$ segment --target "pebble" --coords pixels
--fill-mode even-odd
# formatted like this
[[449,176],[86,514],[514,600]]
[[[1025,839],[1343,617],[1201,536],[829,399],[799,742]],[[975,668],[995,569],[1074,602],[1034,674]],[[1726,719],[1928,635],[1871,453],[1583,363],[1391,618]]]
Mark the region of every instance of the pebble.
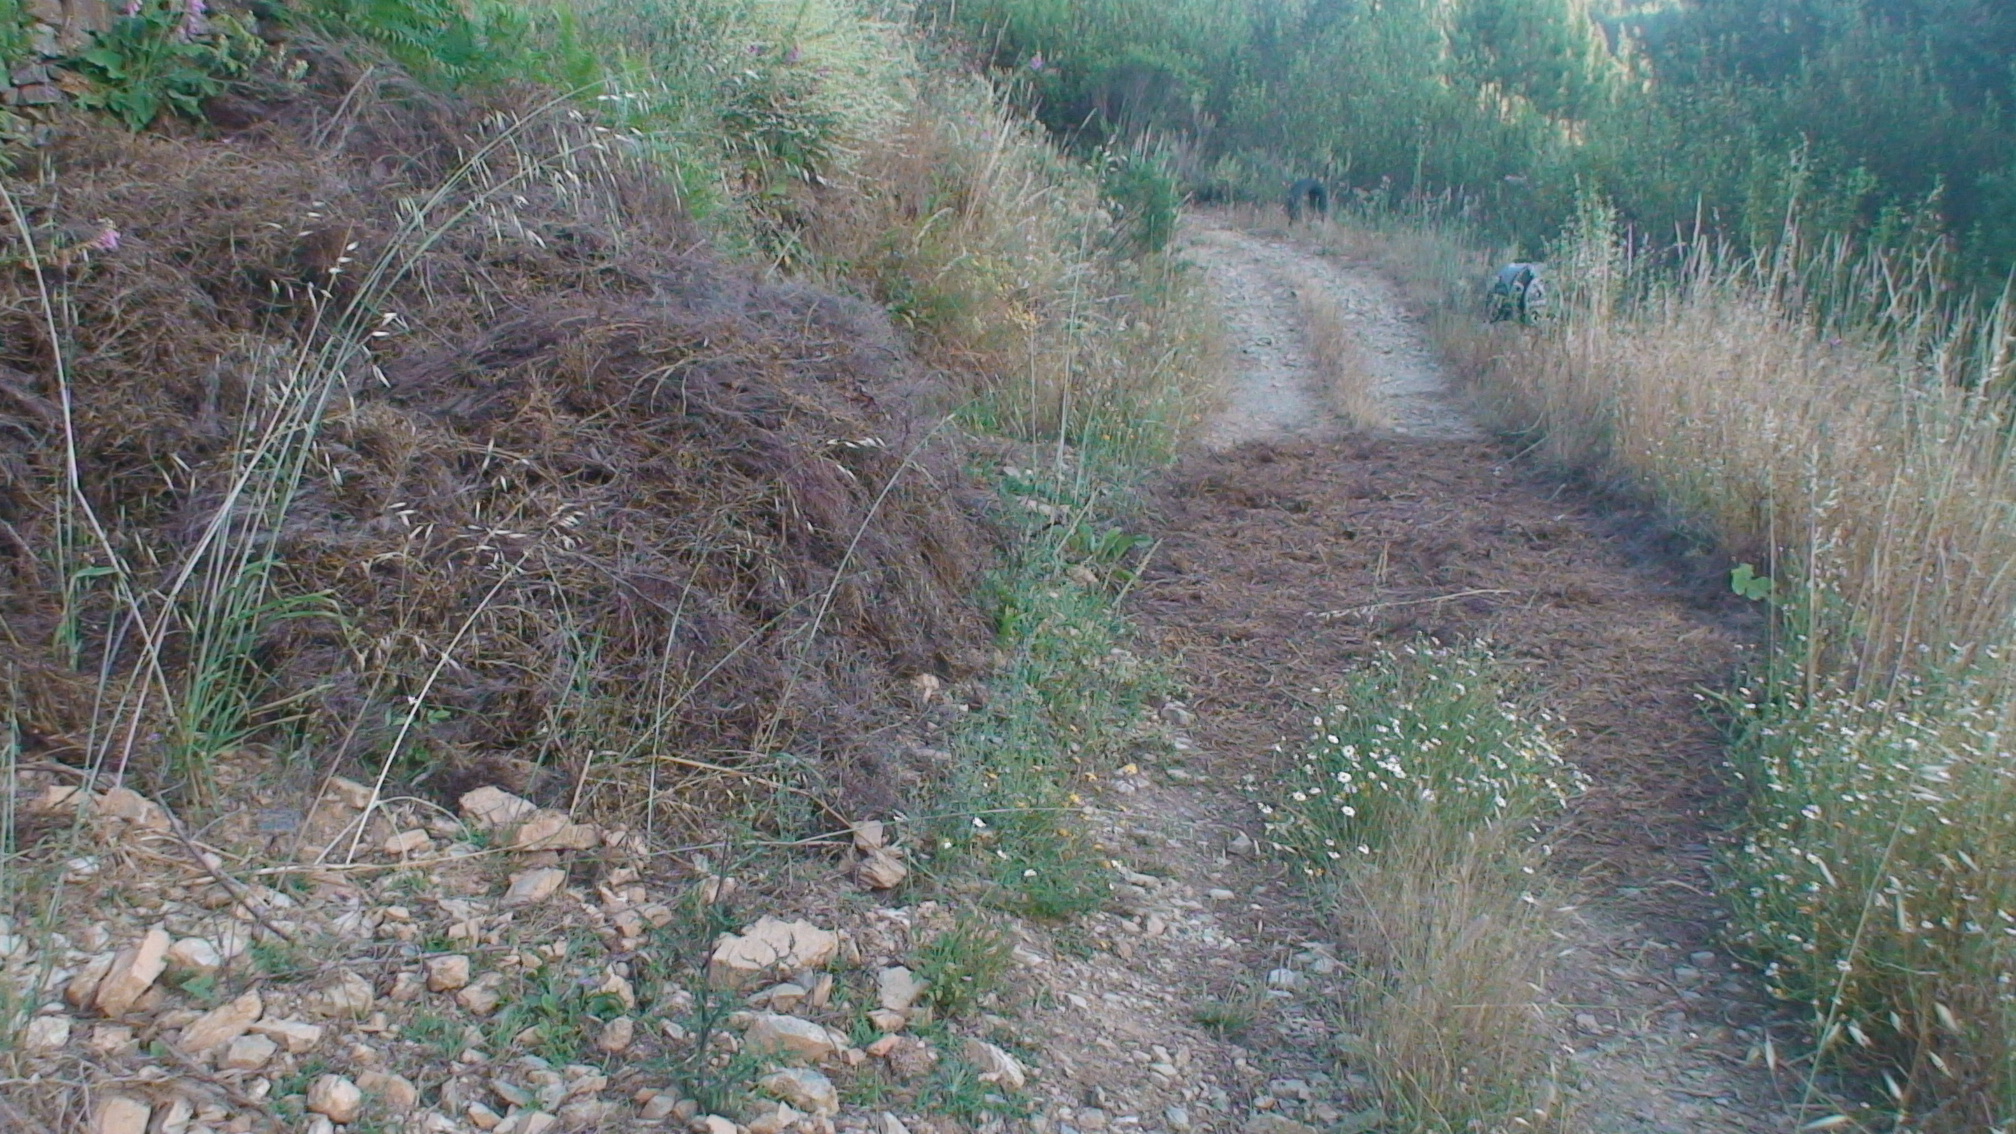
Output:
[[603,1025],[597,1040],[597,1048],[605,1053],[618,1054],[628,1049],[634,1041],[636,1030],[635,1020],[627,1016],[618,1016],[608,1021]]
[[153,1108],[141,1100],[122,1095],[110,1095],[101,1101],[93,1117],[92,1134],[144,1134]]
[[503,899],[503,906],[510,907],[536,904],[546,900],[560,890],[566,879],[566,871],[557,867],[540,867],[521,872],[512,876],[510,886]]
[[840,1102],[837,1089],[829,1078],[819,1071],[803,1068],[792,1068],[767,1076],[759,1082],[763,1089],[783,1100],[818,1117],[827,1117],[838,1113]]
[[353,1122],[361,1113],[363,1093],[356,1083],[346,1077],[333,1074],[324,1074],[311,1083],[306,1094],[306,1108],[312,1113],[324,1115],[334,1123],[345,1124]]
[[68,1015],[40,1015],[30,1021],[22,1037],[24,1048],[34,1052],[45,1052],[60,1049],[70,1041],[72,1020]]
[[200,1056],[218,1047],[228,1044],[244,1035],[263,1014],[265,1004],[256,988],[201,1016],[184,1028],[177,1045],[189,1054]]
[[115,1018],[131,1010],[165,970],[167,953],[172,943],[169,934],[158,926],[147,932],[139,942],[115,954],[110,966],[92,994],[92,1001],[104,1015]]
[[262,1035],[243,1035],[229,1041],[220,1064],[224,1069],[251,1071],[264,1067],[278,1052],[279,1046],[274,1040]]
[[445,992],[458,990],[468,985],[471,978],[471,960],[467,955],[452,954],[428,958],[425,963],[427,989],[434,992]]
[[1228,901],[1236,899],[1237,895],[1233,890],[1219,888],[1207,890],[1207,896],[1214,901]]

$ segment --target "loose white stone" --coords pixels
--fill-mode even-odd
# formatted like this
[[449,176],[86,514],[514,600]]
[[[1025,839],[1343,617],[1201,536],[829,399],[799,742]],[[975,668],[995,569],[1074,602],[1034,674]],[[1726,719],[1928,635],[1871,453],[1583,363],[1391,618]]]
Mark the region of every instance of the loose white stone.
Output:
[[363,1094],[357,1084],[347,1077],[325,1073],[310,1084],[306,1097],[306,1105],[309,1112],[324,1115],[337,1124],[347,1124],[354,1121],[361,1113]]

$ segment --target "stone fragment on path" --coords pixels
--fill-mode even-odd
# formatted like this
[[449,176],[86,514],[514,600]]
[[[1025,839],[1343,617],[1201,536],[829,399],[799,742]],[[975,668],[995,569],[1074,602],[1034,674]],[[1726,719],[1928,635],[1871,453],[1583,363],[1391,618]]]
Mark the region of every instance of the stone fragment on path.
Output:
[[264,1067],[279,1052],[279,1044],[264,1035],[249,1034],[237,1037],[229,1042],[219,1060],[219,1065],[226,1070],[252,1071]]
[[375,1004],[376,994],[370,982],[357,973],[345,972],[340,974],[329,984],[310,998],[310,1006],[320,1014],[332,1018],[364,1018]]
[[737,935],[722,935],[709,959],[708,973],[710,984],[718,988],[738,989],[746,987],[767,973],[778,972],[789,974],[824,967],[839,949],[839,935],[801,920],[789,923],[767,915]]
[[588,850],[601,846],[601,831],[592,825],[575,823],[566,812],[541,809],[525,819],[512,834],[510,844],[512,849],[520,851],[547,850]]
[[619,1054],[628,1049],[634,1041],[636,1029],[635,1021],[629,1016],[618,1016],[604,1023],[597,1038],[597,1049],[610,1054]]
[[25,1049],[32,1052],[47,1052],[60,1049],[69,1043],[72,1027],[71,1018],[65,1014],[37,1016],[29,1022],[22,1035],[22,1042]]
[[186,1053],[199,1057],[244,1035],[263,1014],[265,1005],[256,988],[204,1014],[184,1028],[176,1044]]
[[787,1102],[820,1118],[830,1117],[839,1111],[839,1096],[836,1088],[830,1079],[819,1071],[805,1068],[795,1068],[778,1072],[762,1079],[759,1084],[766,1090]]
[[92,1134],[145,1134],[153,1108],[147,1103],[127,1095],[111,1095],[102,1099],[93,1115]]
[[467,986],[471,978],[471,959],[465,954],[449,954],[426,959],[424,965],[426,972],[426,986],[430,992],[452,992]]
[[887,850],[878,849],[866,854],[856,867],[856,879],[869,889],[884,890],[896,888],[908,877],[908,868]]
[[561,888],[566,878],[566,871],[556,867],[540,867],[521,872],[512,876],[511,884],[502,901],[505,908],[530,905],[545,901]]
[[967,1061],[980,1070],[980,1077],[983,1081],[994,1082],[1013,1090],[1022,1090],[1026,1084],[1026,1071],[1016,1059],[1001,1048],[981,1040],[970,1038],[966,1041],[964,1052]]
[[753,1054],[778,1053],[791,1055],[813,1062],[829,1058],[847,1047],[846,1037],[819,1024],[796,1017],[767,1013],[755,1017],[744,1037],[745,1048]]
[[373,1070],[362,1072],[357,1079],[357,1085],[364,1092],[376,1100],[386,1110],[396,1115],[404,1115],[413,1111],[419,1104],[420,1094],[417,1085],[402,1075]]
[[200,976],[214,973],[223,966],[224,959],[215,945],[207,939],[192,937],[178,940],[171,945],[166,955],[168,968],[177,972]]
[[92,1003],[107,1017],[117,1017],[131,1010],[165,970],[167,952],[171,944],[171,937],[163,928],[155,927],[147,932],[139,942],[116,953],[109,967],[92,996]]
[[892,966],[880,970],[877,975],[878,1001],[882,1008],[901,1013],[908,1012],[925,990],[925,982],[918,980],[906,966]]
[[465,819],[479,829],[490,829],[507,826],[524,821],[539,809],[533,803],[493,785],[477,788],[461,796],[458,802]]
[[413,828],[387,836],[382,845],[382,849],[386,854],[397,857],[424,852],[432,848],[432,841],[425,829]]
[[306,1109],[312,1113],[324,1115],[337,1124],[347,1124],[356,1120],[362,1110],[363,1094],[357,1084],[347,1077],[334,1074],[324,1074],[311,1083],[306,1094]]
[[325,1031],[322,1027],[293,1019],[278,1020],[263,1020],[252,1025],[251,1032],[272,1039],[284,1047],[288,1053],[298,1055],[313,1051],[319,1044]]

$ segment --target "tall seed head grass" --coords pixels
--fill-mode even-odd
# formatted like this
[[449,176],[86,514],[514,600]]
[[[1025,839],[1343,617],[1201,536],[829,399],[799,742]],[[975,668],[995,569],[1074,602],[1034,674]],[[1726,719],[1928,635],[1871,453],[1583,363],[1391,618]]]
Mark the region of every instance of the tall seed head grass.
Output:
[[1447,340],[1507,431],[1529,434],[1554,459],[1636,488],[1775,578],[1773,654],[1751,693],[1735,700],[1737,767],[1750,793],[1752,836],[1727,863],[1740,940],[1766,960],[1782,992],[1811,1001],[1823,1052],[1873,1062],[1889,1077],[1888,1102],[1931,1130],[1978,1129],[2016,1114],[2016,1006],[2010,1001],[2011,877],[2016,877],[2016,784],[2008,742],[2016,717],[2016,506],[2002,353],[2011,310],[1942,306],[1925,271],[1873,255],[1856,260],[1839,250],[1756,259],[1699,251],[1677,273],[1633,256],[1601,207],[1590,206],[1559,257],[1566,320],[1550,332],[1472,331]]
[[1340,690],[1296,756],[1285,799],[1271,807],[1270,834],[1293,851],[1329,901],[1355,961],[1342,1006],[1355,1039],[1348,1056],[1372,1076],[1385,1106],[1412,1130],[1558,1129],[1565,1120],[1552,1060],[1554,1033],[1545,993],[1554,914],[1539,834],[1583,783],[1548,737],[1549,719],[1513,704],[1487,652],[1410,648],[1376,661]]
[[865,281],[911,331],[927,359],[965,382],[966,418],[986,430],[1033,440],[1066,437],[1076,446],[1160,457],[1200,421],[1214,361],[1212,327],[1196,283],[1170,259],[1154,254],[1130,258],[1114,254],[1115,218],[1102,200],[1096,177],[1057,154],[1035,126],[1018,118],[998,95],[977,79],[943,78],[926,84],[892,133],[864,150],[846,205],[823,211],[806,236],[820,263],[834,275]]

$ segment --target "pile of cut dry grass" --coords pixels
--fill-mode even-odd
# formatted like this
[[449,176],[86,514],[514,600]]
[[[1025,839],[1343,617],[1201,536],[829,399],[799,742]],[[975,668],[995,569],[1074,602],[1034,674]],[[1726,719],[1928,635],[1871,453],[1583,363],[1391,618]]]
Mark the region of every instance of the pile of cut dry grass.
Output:
[[[339,770],[451,792],[472,777],[503,778],[553,800],[668,820],[698,803],[691,770],[793,752],[811,786],[849,811],[891,807],[918,774],[893,735],[905,676],[966,677],[983,663],[986,629],[969,597],[990,543],[922,379],[878,310],[816,288],[769,282],[711,256],[668,186],[628,156],[630,141],[522,94],[444,103],[391,72],[322,52],[295,102],[238,108],[244,127],[218,138],[131,136],[69,118],[42,171],[3,183],[19,209],[0,230],[0,620],[17,725],[30,753],[133,775],[168,795],[200,796],[209,764],[228,751],[272,751],[299,775]],[[82,254],[77,244],[110,227],[118,246]]]

